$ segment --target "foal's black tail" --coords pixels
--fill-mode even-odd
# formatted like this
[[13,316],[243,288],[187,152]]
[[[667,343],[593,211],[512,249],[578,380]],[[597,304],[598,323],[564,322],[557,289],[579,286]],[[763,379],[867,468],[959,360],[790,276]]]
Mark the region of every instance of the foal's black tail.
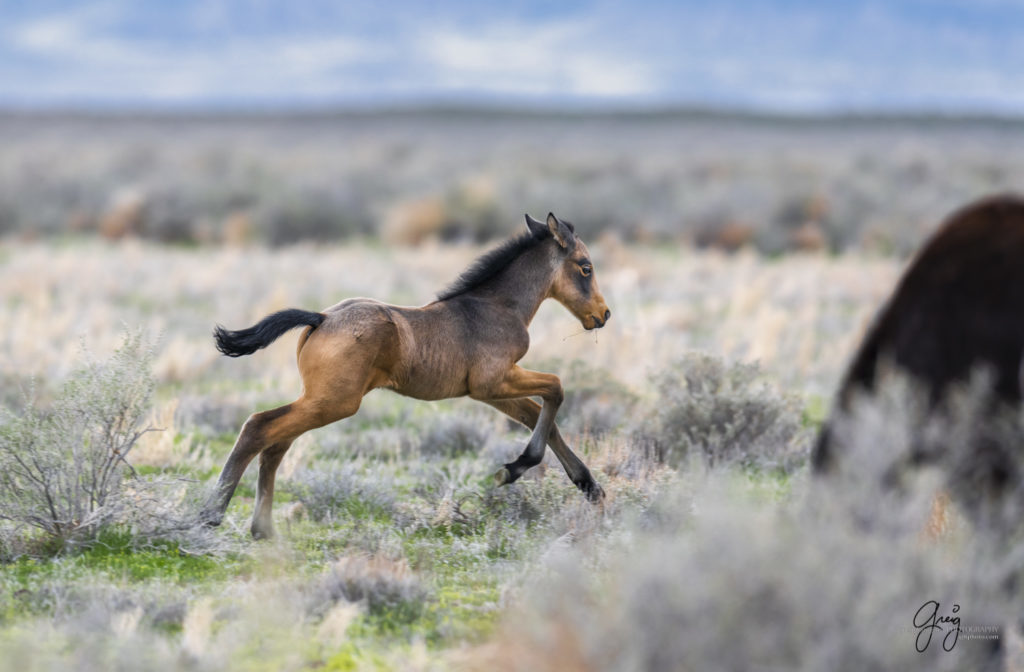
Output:
[[218,324],[213,331],[217,349],[225,355],[232,357],[247,355],[267,346],[286,332],[296,327],[305,325],[316,328],[325,320],[325,314],[297,309],[286,309],[270,315],[251,327],[231,332]]

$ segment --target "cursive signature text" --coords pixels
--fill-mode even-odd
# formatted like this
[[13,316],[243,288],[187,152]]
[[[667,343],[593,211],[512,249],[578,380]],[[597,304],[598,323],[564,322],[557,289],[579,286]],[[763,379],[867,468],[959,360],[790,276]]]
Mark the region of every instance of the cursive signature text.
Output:
[[960,608],[959,604],[954,604],[951,611],[951,615],[939,615],[940,603],[934,600],[929,600],[920,607],[914,615],[913,626],[919,630],[915,640],[916,651],[924,652],[928,647],[936,630],[946,633],[942,640],[942,649],[948,652],[954,648],[957,642],[960,631],[960,619],[958,615]]

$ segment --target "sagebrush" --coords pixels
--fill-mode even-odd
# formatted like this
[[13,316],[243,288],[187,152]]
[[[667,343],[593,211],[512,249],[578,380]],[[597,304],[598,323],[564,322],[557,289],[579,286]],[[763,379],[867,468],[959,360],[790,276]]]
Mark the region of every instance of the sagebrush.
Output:
[[650,446],[659,459],[677,466],[692,458],[702,458],[710,465],[735,464],[792,471],[806,460],[810,438],[802,423],[802,404],[797,396],[780,390],[764,378],[756,364],[732,363],[709,354],[693,353],[684,356],[655,377],[657,394],[653,407],[636,431],[637,440]]
[[91,361],[73,373],[51,404],[45,406],[29,401],[18,415],[4,409],[0,429],[0,518],[12,523],[31,526],[60,544],[93,539],[104,525],[117,519],[122,509],[130,504],[123,499],[125,478],[135,474],[127,459],[139,438],[150,429],[146,424],[154,387],[150,366],[154,353],[140,333],[130,334],[107,361]]

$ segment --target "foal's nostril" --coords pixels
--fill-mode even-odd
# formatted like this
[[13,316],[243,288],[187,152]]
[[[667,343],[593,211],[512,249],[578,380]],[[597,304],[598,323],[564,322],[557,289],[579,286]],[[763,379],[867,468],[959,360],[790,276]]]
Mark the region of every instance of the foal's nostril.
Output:
[[604,321],[607,322],[610,317],[611,314],[609,309],[606,309],[605,313],[604,314]]

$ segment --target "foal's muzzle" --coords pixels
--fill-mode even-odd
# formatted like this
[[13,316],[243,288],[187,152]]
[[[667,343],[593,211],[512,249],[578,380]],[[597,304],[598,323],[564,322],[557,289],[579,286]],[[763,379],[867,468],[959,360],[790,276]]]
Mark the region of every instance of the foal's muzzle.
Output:
[[610,310],[606,309],[603,316],[603,319],[597,315],[591,315],[590,317],[593,322],[592,326],[587,326],[585,327],[588,331],[597,328],[602,328],[607,322],[611,315]]

